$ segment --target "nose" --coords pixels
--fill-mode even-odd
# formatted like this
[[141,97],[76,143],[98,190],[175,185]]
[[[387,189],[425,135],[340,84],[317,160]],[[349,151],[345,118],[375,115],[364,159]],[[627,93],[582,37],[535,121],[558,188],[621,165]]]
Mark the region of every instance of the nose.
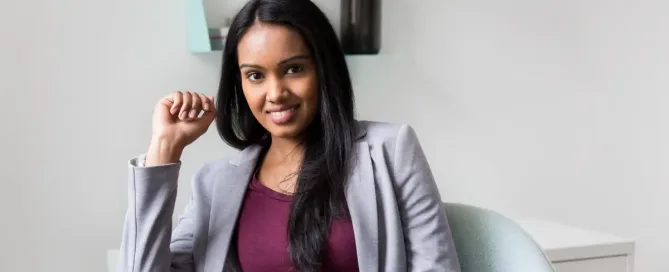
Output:
[[272,77],[267,79],[269,80],[267,86],[266,101],[276,104],[282,103],[289,95],[289,91],[282,80],[280,78]]

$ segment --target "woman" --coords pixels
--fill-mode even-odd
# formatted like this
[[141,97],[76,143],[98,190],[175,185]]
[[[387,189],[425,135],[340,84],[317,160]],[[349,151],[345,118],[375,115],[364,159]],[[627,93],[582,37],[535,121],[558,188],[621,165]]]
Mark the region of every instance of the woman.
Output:
[[[344,57],[334,30],[323,13],[310,0],[254,0],[245,5],[233,20],[223,54],[222,75],[215,108],[214,98],[191,92],[176,92],[160,100],[154,110],[152,139],[147,155],[130,160],[129,204],[122,245],[120,271],[460,271],[439,193],[416,135],[410,126],[355,121],[352,86]],[[232,159],[210,163],[198,170],[193,181],[193,196],[173,231],[171,226],[182,150],[205,132],[214,119],[223,141],[242,151]]]

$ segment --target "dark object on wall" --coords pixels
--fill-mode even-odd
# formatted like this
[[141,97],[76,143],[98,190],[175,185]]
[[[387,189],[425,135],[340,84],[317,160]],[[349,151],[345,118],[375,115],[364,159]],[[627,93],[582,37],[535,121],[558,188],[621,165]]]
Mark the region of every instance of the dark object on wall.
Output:
[[341,44],[345,54],[378,54],[380,49],[381,37],[381,0],[341,0]]

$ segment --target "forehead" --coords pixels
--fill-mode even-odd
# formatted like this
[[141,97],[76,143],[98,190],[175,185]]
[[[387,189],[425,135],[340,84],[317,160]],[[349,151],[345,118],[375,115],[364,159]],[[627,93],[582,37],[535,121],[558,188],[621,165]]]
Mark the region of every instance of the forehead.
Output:
[[237,49],[239,63],[276,63],[284,59],[297,55],[310,53],[300,34],[285,26],[262,23],[256,23],[246,31],[239,43]]

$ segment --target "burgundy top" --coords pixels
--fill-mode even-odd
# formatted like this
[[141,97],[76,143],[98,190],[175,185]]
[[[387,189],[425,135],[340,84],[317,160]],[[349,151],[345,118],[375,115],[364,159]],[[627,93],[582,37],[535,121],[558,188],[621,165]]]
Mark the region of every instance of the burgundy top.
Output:
[[[292,197],[275,191],[263,185],[254,175],[245,194],[238,223],[237,244],[238,257],[243,272],[296,272],[292,266],[288,252],[287,225]],[[334,220],[330,228],[325,256],[323,258],[322,272],[334,271],[340,272],[359,271],[358,266],[353,228],[350,217],[346,217]]]

